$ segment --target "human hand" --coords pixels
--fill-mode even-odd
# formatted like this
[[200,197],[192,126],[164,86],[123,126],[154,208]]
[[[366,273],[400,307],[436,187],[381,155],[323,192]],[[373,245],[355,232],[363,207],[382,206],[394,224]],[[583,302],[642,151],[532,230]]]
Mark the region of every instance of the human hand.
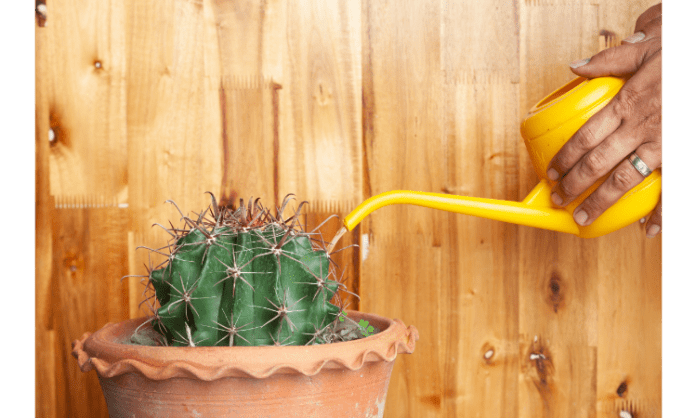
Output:
[[[604,175],[611,173],[604,182],[575,209],[573,217],[579,225],[585,226],[590,224],[628,191],[640,183],[647,174],[642,173],[630,162],[635,154],[642,160],[650,171],[662,165],[661,120],[661,3],[646,10],[637,20],[634,34],[622,41],[622,45],[604,50],[589,59],[579,60],[569,64],[575,74],[589,78],[612,75],[630,77],[616,96],[580,128],[551,160],[548,167],[547,175],[550,180],[561,180],[553,187],[552,200],[556,205],[565,206],[574,200]],[[646,223],[646,236],[652,238],[662,230],[661,199]]]

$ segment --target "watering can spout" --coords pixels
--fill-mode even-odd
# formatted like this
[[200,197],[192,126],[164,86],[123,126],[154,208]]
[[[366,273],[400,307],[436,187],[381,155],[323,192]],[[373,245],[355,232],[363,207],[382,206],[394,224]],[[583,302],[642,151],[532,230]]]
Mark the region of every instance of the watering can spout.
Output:
[[538,204],[545,201],[538,185],[528,197],[529,201],[518,202],[492,199],[402,190],[389,191],[372,197],[361,204],[355,210],[345,217],[344,224],[347,229],[351,230],[366,216],[373,211],[385,206],[395,204],[408,204],[453,212],[521,225],[580,235],[580,229],[568,212],[563,209]]

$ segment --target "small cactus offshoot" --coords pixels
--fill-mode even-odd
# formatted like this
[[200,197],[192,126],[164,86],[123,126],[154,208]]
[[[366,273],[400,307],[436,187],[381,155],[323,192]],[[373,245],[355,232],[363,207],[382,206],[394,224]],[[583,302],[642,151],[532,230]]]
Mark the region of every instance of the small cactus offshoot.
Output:
[[[172,238],[167,246],[150,250],[167,258],[163,263],[149,270],[147,285],[155,294],[145,300],[152,308],[153,315],[150,321],[154,330],[162,336],[160,344],[174,346],[243,346],[320,344],[359,338],[369,335],[367,325],[349,320],[353,327],[347,327],[345,315],[341,315],[342,309],[330,302],[338,290],[349,292],[335,277],[333,265],[321,235],[315,231],[306,232],[299,221],[303,201],[292,216],[283,219],[283,213],[292,198],[288,195],[274,215],[260,204],[258,199],[239,206],[219,206],[211,193],[212,205],[192,218],[180,213],[184,228],[165,228]],[[150,302],[155,296],[160,307]]]

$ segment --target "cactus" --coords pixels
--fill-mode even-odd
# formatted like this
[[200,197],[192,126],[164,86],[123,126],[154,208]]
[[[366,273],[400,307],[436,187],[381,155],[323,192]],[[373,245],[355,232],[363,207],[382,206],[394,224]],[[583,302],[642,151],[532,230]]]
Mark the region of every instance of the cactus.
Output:
[[241,346],[318,344],[341,340],[338,330],[340,308],[329,302],[338,290],[345,290],[345,286],[331,278],[333,269],[323,241],[312,232],[305,232],[298,221],[301,208],[307,202],[302,202],[293,216],[285,220],[281,216],[291,197],[286,197],[274,216],[256,200],[245,206],[242,200],[239,206],[219,206],[211,192],[212,205],[193,219],[180,212],[185,228],[165,228],[173,238],[167,247],[149,250],[167,256],[167,261],[149,271],[147,283],[159,303],[159,309],[153,305],[152,327],[162,336],[162,344],[178,346],[209,346],[218,345]]

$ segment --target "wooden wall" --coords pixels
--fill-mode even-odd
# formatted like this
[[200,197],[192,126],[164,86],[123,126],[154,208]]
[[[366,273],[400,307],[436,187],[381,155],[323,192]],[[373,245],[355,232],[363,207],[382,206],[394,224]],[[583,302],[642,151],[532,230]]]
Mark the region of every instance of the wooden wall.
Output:
[[[41,417],[108,416],[95,373],[82,374],[70,354],[70,341],[109,322],[142,315],[139,278],[118,280],[126,274],[143,274],[148,258],[138,245],[156,246],[166,240],[166,233],[151,224],[176,218],[176,209],[163,202],[171,198],[185,211],[198,211],[208,204],[207,190],[226,201],[253,196],[272,206],[289,192],[311,202],[308,222],[315,225],[330,214],[344,215],[365,198],[396,188],[515,200],[521,200],[536,182],[517,127],[533,103],[572,77],[567,64],[613,45],[632,33],[636,19],[654,0],[239,0],[47,0],[47,20],[36,19],[36,416]],[[361,246],[340,254],[348,287],[361,294],[360,310],[398,318],[419,328],[421,337],[414,355],[398,357],[391,382],[385,417],[628,417],[661,417],[661,238],[647,240],[638,225],[592,240],[422,208],[387,207],[372,214],[341,243]],[[331,235],[338,221],[324,229]]]

